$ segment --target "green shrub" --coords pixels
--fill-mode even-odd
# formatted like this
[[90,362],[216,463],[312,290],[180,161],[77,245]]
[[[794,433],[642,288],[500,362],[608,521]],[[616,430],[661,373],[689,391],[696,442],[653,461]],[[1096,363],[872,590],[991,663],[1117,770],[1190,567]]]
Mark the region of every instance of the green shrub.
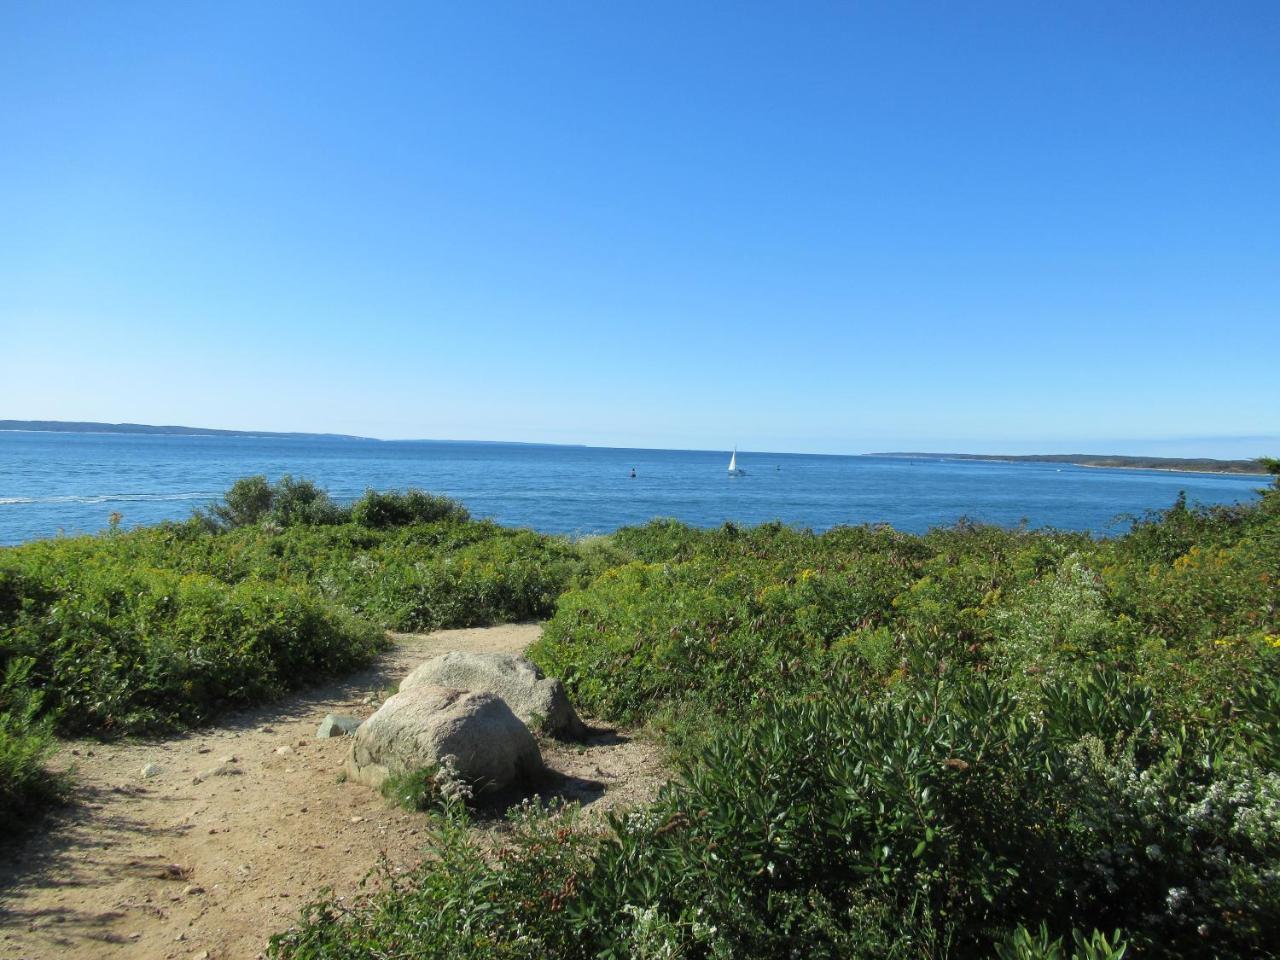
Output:
[[38,718],[41,698],[40,694],[31,690],[28,679],[32,664],[30,660],[10,659],[0,684],[0,825],[9,826],[38,814],[62,797],[62,779],[46,770],[45,762],[54,748],[51,721]]
[[296,480],[286,473],[273,488],[269,520],[278,526],[287,527],[299,524],[312,525],[322,525],[346,522],[349,517],[349,510],[340,507],[334,503],[327,493],[308,480]]
[[373,529],[381,529],[442,521],[462,523],[470,519],[469,513],[463,505],[449,498],[430,494],[415,488],[402,492],[396,491],[380,492],[369,490],[351,506],[351,518],[356,524]]
[[454,764],[455,758],[447,754],[440,764],[390,776],[384,781],[380,789],[383,796],[397,805],[409,810],[422,811],[439,811],[447,816],[465,819],[466,803],[473,798],[473,787],[459,777]]
[[380,631],[301,589],[249,579],[230,585],[207,576],[111,564],[59,567],[59,544],[50,544],[38,568],[45,576],[43,592],[31,597],[0,637],[0,650],[6,660],[24,656],[32,661],[30,682],[42,691],[60,731],[99,735],[165,729],[207,722],[228,707],[250,704],[367,663],[384,643]]
[[1019,924],[1002,942],[996,944],[996,960],[1121,960],[1129,950],[1120,931],[1116,931],[1109,937],[1097,930],[1086,936],[1077,930],[1072,930],[1072,946],[1065,945],[1064,938],[1052,936],[1046,925],[1042,923],[1035,934]]
[[286,474],[273,485],[262,475],[243,478],[235,482],[220,501],[211,506],[205,514],[197,513],[197,517],[225,529],[235,529],[265,522],[278,527],[287,527],[300,524],[315,525],[342,523],[348,519],[349,511],[336,505],[326,492],[310,481]]
[[266,477],[261,475],[238,479],[224,496],[222,502],[209,507],[209,515],[216,522],[228,528],[235,528],[254,524],[265,518],[270,511],[274,492]]

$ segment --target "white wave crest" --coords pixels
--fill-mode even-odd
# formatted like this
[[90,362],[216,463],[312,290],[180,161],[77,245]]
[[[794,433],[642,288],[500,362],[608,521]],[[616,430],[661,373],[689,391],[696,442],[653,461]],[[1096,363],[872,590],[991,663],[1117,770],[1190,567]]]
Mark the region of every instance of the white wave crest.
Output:
[[34,505],[79,504],[89,505],[122,502],[157,502],[202,500],[214,498],[218,494],[203,492],[161,494],[155,493],[131,493],[37,497],[0,497],[0,505]]

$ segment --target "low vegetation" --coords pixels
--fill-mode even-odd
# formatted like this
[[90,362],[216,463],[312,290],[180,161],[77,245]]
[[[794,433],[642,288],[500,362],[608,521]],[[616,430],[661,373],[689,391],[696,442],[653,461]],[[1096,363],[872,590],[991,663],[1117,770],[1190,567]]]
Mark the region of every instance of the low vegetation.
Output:
[[207,723],[228,709],[266,700],[310,683],[366,665],[385,644],[385,629],[418,630],[547,617],[557,597],[585,568],[568,542],[472,520],[458,503],[419,492],[368,494],[350,506],[339,506],[312,484],[286,477],[274,484],[255,476],[238,482],[220,502],[186,522],[97,536],[51,539],[0,550],[0,667],[6,677],[0,695],[0,816],[16,816],[45,802],[53,783],[42,770],[53,733],[102,737],[173,730]]
[[566,591],[532,656],[566,682],[585,711],[620,723],[647,723],[674,748],[679,773],[656,804],[591,828],[562,812],[521,811],[496,855],[470,841],[455,816],[440,817],[428,866],[354,907],[324,900],[309,907],[300,926],[274,940],[273,955],[290,960],[348,957],[931,957],[1068,958],[1273,956],[1280,919],[1280,581],[1280,489],[1251,506],[1197,511],[1180,502],[1117,539],[961,525],[916,538],[880,528],[839,529],[818,535],[777,525],[704,531],[667,521],[624,530],[589,549],[608,563],[592,579]]
[[[218,711],[363,662],[378,648],[382,628],[412,629],[532,617],[551,618],[531,656],[565,683],[584,712],[612,722],[646,725],[670,745],[677,775],[655,803],[598,824],[565,809],[516,808],[497,848],[476,842],[466,825],[465,786],[438,769],[387,786],[395,801],[433,812],[432,852],[421,868],[355,903],[319,900],[270,949],[279,960],[376,957],[990,957],[994,958],[1275,957],[1280,908],[1280,487],[1244,507],[1196,509],[1179,502],[1114,539],[963,524],[916,537],[877,527],[836,529],[820,535],[779,525],[701,530],[664,520],[576,544],[470,520],[459,506],[421,494],[370,494],[349,508],[290,480],[241,482],[213,511],[188,523],[0,551],[0,646],[7,664],[0,764],[38,771],[49,730],[125,732],[202,722]],[[10,751],[11,731],[34,740]]]

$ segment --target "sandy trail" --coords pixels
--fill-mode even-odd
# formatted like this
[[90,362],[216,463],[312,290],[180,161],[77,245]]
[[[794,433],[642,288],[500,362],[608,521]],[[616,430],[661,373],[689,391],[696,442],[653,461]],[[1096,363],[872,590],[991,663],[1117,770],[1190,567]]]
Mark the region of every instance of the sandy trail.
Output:
[[[397,872],[419,863],[426,816],[393,808],[373,790],[338,778],[348,741],[315,739],[316,726],[327,712],[368,716],[376,707],[364,699],[379,696],[423,660],[450,650],[520,652],[539,635],[537,625],[511,625],[395,637],[397,643],[369,670],[268,706],[234,715],[216,727],[164,740],[124,743],[66,742],[53,765],[75,768],[75,802],[32,835],[0,846],[0,958],[91,960],[174,958],[252,958],[260,956],[270,935],[291,925],[302,904],[327,887],[349,897],[382,858]],[[541,741],[546,764],[562,776],[555,792],[597,810],[649,800],[665,777],[656,749],[644,741],[605,732],[580,746]],[[193,781],[196,774],[231,756],[238,774]],[[157,764],[160,773],[143,778],[145,764]]]

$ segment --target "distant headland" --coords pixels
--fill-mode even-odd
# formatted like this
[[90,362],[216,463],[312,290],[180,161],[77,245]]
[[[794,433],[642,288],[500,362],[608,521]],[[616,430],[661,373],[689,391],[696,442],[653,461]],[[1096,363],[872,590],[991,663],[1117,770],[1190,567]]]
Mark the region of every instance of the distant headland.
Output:
[[326,433],[249,431],[169,425],[153,425],[130,423],[111,423],[68,421],[14,420],[0,420],[0,431],[131,434],[177,436],[219,436],[288,439],[367,440],[372,438]]
[[1264,475],[1268,472],[1258,460],[1223,460],[1208,458],[1178,458],[1075,454],[1012,455],[907,452],[870,453],[866,456],[897,458],[920,458],[974,461],[1061,463],[1089,467],[1141,469],[1204,473]]

